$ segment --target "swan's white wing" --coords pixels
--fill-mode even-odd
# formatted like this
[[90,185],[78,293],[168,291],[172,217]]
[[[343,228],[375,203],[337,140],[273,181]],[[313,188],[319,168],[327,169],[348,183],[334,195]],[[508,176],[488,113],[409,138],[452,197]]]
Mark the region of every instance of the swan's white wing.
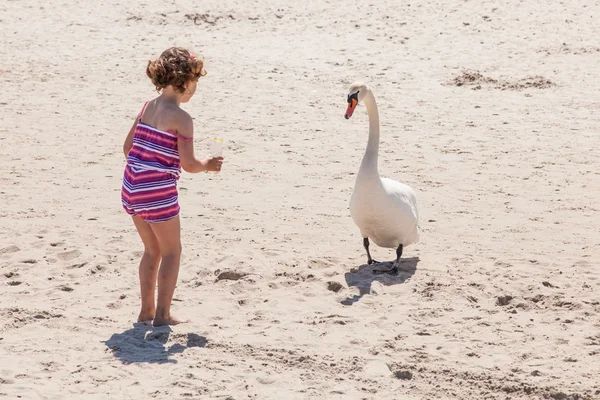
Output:
[[400,204],[404,204],[409,205],[418,225],[418,208],[416,195],[413,189],[409,186],[403,183],[387,178],[381,178],[384,189],[389,197],[393,199],[395,203]]

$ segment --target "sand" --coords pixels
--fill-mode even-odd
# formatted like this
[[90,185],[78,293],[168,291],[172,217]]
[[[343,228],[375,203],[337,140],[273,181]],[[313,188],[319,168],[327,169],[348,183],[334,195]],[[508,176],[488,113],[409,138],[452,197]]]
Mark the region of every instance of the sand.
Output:
[[[0,398],[47,399],[600,399],[600,349],[600,229],[600,167],[597,130],[600,119],[600,52],[597,2],[445,1],[402,2],[314,1],[103,1],[94,6],[72,1],[7,1],[1,3],[0,194]],[[226,163],[220,175],[184,174],[179,182],[184,254],[173,310],[192,321],[182,326],[154,328],[134,323],[140,305],[136,266],[143,247],[120,203],[124,137],[144,101],[156,95],[144,72],[147,60],[171,45],[185,46],[204,56],[208,72],[192,102],[183,106],[195,119],[197,154],[206,154],[213,136],[224,137]],[[421,208],[421,243],[405,248],[402,272],[396,276],[371,274],[358,230],[349,216],[348,204],[367,138],[367,115],[361,104],[350,121],[343,120],[349,83],[364,80],[376,95],[382,121],[379,173],[413,186]],[[393,261],[394,250],[372,247],[374,258]]]

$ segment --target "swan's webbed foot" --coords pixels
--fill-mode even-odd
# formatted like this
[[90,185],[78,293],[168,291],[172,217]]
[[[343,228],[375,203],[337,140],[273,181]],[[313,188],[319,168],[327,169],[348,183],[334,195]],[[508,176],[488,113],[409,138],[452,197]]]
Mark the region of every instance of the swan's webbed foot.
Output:
[[367,262],[368,265],[379,264],[380,262],[376,260],[369,258]]
[[403,246],[404,245],[400,244],[396,251],[397,258],[396,259],[391,266],[375,266],[373,269],[373,274],[380,274],[387,273],[395,275],[397,275],[399,271],[400,260],[403,252]]
[[398,268],[397,263],[393,263],[390,267],[390,265],[386,265],[376,266],[373,269],[373,274],[379,275],[380,274],[388,274],[397,275],[398,273]]

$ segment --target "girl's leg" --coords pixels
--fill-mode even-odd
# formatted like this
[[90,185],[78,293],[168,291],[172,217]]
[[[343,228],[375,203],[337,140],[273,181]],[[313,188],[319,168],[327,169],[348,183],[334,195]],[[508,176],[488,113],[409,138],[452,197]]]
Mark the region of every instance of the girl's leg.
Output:
[[140,262],[139,269],[139,273],[141,296],[141,310],[138,318],[138,322],[150,321],[154,319],[156,310],[154,299],[159,264],[161,257],[161,252],[158,240],[156,237],[149,224],[137,216],[133,216],[132,218],[144,245],[144,253]]
[[161,251],[162,257],[158,274],[158,292],[156,313],[153,323],[154,326],[167,325],[174,325],[185,321],[179,319],[170,314],[170,308],[178,276],[182,248],[180,238],[180,222],[179,215],[167,221],[154,224],[151,227],[159,243]]

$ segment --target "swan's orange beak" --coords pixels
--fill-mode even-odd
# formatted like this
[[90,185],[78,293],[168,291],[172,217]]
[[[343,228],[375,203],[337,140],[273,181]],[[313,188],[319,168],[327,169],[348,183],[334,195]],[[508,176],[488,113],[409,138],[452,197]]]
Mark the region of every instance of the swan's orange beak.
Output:
[[358,103],[357,99],[353,98],[351,98],[346,111],[345,115],[345,119],[349,119],[352,115]]

